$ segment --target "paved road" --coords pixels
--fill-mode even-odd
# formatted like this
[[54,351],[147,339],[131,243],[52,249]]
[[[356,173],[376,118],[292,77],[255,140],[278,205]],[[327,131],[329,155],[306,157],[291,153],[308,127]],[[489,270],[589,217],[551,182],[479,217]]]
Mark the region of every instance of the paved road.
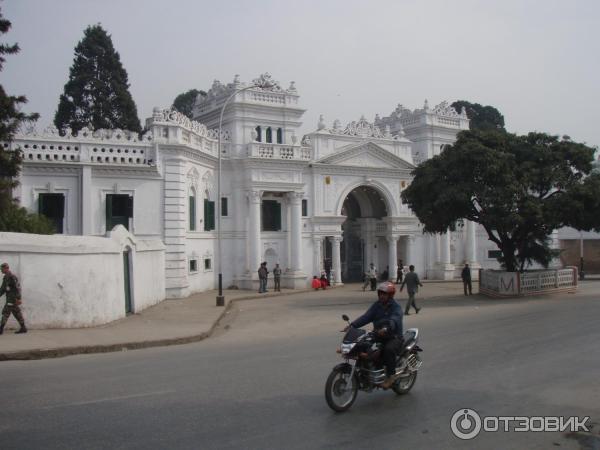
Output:
[[483,415],[565,415],[592,416],[592,422],[600,422],[600,298],[600,282],[587,282],[579,294],[523,300],[498,301],[474,297],[454,300],[426,299],[422,313],[405,318],[405,327],[420,327],[424,364],[413,392],[401,398],[390,392],[361,393],[349,413],[335,414],[326,406],[322,390],[330,368],[339,361],[334,349],[339,344],[342,312],[356,318],[370,303],[372,296],[351,285],[340,290],[283,298],[240,302],[214,337],[198,344],[98,355],[86,355],[50,360],[0,363],[0,437],[2,449],[63,448],[99,448],[304,449],[498,448],[549,449],[600,448],[600,439],[556,433],[484,433],[472,441],[460,441],[450,434],[449,419],[458,408],[473,408]]

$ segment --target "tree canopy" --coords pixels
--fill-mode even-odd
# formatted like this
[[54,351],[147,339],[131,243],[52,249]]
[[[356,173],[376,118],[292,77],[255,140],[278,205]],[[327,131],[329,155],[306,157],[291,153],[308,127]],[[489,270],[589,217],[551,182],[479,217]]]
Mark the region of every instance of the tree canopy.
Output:
[[[31,122],[37,120],[39,116],[37,113],[26,114],[20,110],[20,106],[28,101],[25,96],[9,96],[0,84],[0,142],[6,145],[0,145],[0,231],[30,232],[39,233],[53,233],[53,227],[44,217],[28,213],[25,208],[21,208],[11,194],[13,189],[18,186],[17,178],[21,170],[22,154],[20,150],[9,150],[8,144],[13,140],[15,134],[23,123]],[[15,54],[19,52],[19,48],[17,44],[10,45],[2,43],[0,47],[0,72],[6,60],[5,55]],[[11,22],[5,19],[0,10],[0,35],[7,33],[11,26]]]
[[200,95],[204,96],[208,95],[204,91],[195,89],[191,89],[184,93],[178,95],[173,102],[172,108],[178,111],[186,116],[191,119],[193,119],[193,109],[196,99]]
[[111,38],[99,24],[87,28],[84,32],[84,37],[75,48],[75,55],[69,78],[60,97],[58,108],[55,114],[54,123],[59,130],[63,130],[68,127],[75,133],[84,127],[90,126],[96,129],[113,129],[117,128],[140,132],[141,128],[135,103],[129,91],[128,75],[121,63],[119,53],[115,51]]
[[465,108],[467,116],[470,120],[470,130],[504,130],[505,128],[504,116],[493,106],[484,106],[477,103],[471,103],[464,100],[454,101],[451,106],[458,112],[461,112],[462,108]]
[[402,194],[402,198],[415,213],[427,233],[441,233],[454,229],[464,219],[481,224],[487,233],[488,237],[503,252],[499,262],[509,271],[523,270],[525,265],[535,261],[547,267],[555,253],[549,246],[551,232],[567,225],[579,230],[600,230],[600,174],[592,171],[594,149],[582,144],[541,133],[532,133],[522,136],[494,130],[490,131],[462,131],[454,145],[447,147],[441,154],[426,161],[414,170],[414,180]]

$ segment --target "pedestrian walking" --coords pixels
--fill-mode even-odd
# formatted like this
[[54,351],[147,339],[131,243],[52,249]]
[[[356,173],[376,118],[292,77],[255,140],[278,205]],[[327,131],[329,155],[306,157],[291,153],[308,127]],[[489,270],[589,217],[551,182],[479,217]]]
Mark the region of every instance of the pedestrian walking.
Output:
[[0,287],[0,296],[6,294],[6,302],[2,312],[2,316],[0,324],[0,334],[3,334],[4,328],[11,314],[12,314],[19,323],[20,327],[16,334],[27,333],[27,330],[20,306],[22,302],[21,291],[20,285],[17,277],[10,270],[8,263],[2,263],[0,267],[1,272],[4,274],[3,281]]
[[280,288],[281,274],[282,272],[280,267],[277,263],[273,271],[274,281],[274,290],[278,292],[282,291],[281,290]]
[[371,282],[370,280],[370,276],[368,271],[367,271],[363,273],[363,278],[364,284],[363,282],[362,290],[365,291],[367,286],[369,286]]
[[370,266],[368,270],[368,276],[369,278],[371,291],[375,291],[377,283],[377,272],[376,268],[373,263],[370,263]]
[[381,275],[381,281],[388,281],[389,279],[389,266],[386,266],[386,268]]
[[400,288],[400,292],[406,284],[408,296],[408,301],[405,310],[405,315],[409,315],[409,310],[412,305],[418,314],[421,308],[417,307],[415,300],[415,296],[418,291],[419,286],[423,287],[418,275],[414,270],[414,265],[409,265],[409,272],[405,276]]
[[401,284],[403,279],[403,272],[404,268],[403,261],[401,258],[398,262],[397,271],[397,277],[395,285],[396,284]]
[[470,268],[468,264],[465,264],[464,268],[462,269],[461,276],[463,283],[464,291],[464,295],[472,295],[472,285],[471,272]]
[[259,285],[259,289],[258,293],[263,293],[267,292],[268,271],[266,267],[266,262],[262,262],[259,269],[258,268]]

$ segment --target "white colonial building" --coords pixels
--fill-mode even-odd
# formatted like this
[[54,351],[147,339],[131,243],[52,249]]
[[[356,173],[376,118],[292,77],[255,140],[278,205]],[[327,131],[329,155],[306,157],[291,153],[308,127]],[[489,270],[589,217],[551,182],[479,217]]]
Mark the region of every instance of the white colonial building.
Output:
[[[476,267],[497,267],[495,246],[471,222],[457,232],[434,236],[424,235],[416,218],[401,200],[400,193],[410,184],[413,167],[453,143],[458,132],[469,128],[465,111],[457,112],[445,102],[430,109],[426,100],[422,109],[410,110],[400,105],[387,117],[378,118],[371,124],[363,117],[342,127],[338,119],[328,126],[322,116],[315,131],[301,138],[299,131],[304,110],[293,82],[284,90],[266,74],[256,81],[266,87],[251,87],[235,78],[229,85],[215,81],[207,96],[197,98],[194,122],[175,111],[156,108],[146,123],[147,131],[142,137],[124,130],[84,130],[62,136],[53,128],[38,134],[34,129],[17,136],[10,146],[24,150],[24,163],[19,185],[15,193],[24,207],[52,218],[61,234],[103,236],[117,225],[123,225],[137,240],[162,241],[164,248],[164,273],[146,273],[147,277],[164,277],[165,297],[181,297],[217,286],[217,215],[220,208],[224,287],[257,288],[257,270],[261,261],[267,261],[270,271],[277,262],[283,268],[283,286],[305,288],[313,276],[329,268],[336,283],[360,280],[365,269],[372,261],[381,273],[386,267],[394,277],[398,260],[414,265],[423,278],[446,279],[457,277],[465,261]],[[221,197],[218,197],[218,123],[225,100],[233,95],[223,114]]]

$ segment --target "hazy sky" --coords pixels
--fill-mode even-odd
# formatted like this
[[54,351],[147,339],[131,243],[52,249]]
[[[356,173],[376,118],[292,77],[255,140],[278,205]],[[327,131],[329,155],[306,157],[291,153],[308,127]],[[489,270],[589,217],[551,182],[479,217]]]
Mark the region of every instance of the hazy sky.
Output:
[[371,122],[375,114],[388,115],[400,103],[411,109],[421,107],[425,98],[432,106],[443,100],[461,99],[495,106],[504,114],[508,130],[520,133],[535,130],[567,135],[591,145],[600,145],[600,1],[568,0],[435,1],[419,0],[358,1],[352,0],[251,0],[245,1],[151,0],[3,0],[0,4],[4,17],[12,21],[12,29],[1,39],[6,43],[19,42],[21,53],[8,57],[0,82],[10,95],[24,94],[30,99],[24,110],[41,113],[38,129],[51,123],[72,62],[74,48],[88,25],[99,23],[108,31],[128,73],[131,91],[142,121],[151,114],[153,106],[169,107],[176,95],[192,88],[208,90],[215,78],[229,83],[237,73],[246,82],[267,71],[286,88],[294,80],[306,112],[302,132],[314,131],[320,113],[330,126],[336,117],[344,124],[364,114]]

